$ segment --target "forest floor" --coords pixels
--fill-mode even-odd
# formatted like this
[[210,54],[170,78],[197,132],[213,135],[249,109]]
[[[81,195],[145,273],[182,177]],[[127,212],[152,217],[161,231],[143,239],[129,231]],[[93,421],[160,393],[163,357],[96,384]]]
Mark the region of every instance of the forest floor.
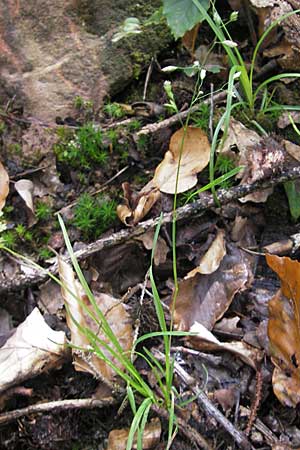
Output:
[[[282,65],[283,40],[286,57],[296,45],[290,43],[287,29],[277,27],[258,55],[255,66],[254,86],[284,71],[296,75],[274,80],[268,91],[262,90],[254,110],[240,105],[230,111],[230,122],[221,128],[215,153],[211,149],[215,131],[229,101],[235,101],[238,84],[230,92],[228,62],[222,46],[209,50],[213,35],[206,23],[159,56],[125,91],[96,111],[92,102],[76,96],[73,117],[57,118],[54,126],[26,116],[10,102],[0,108],[0,228],[1,232],[0,279],[1,304],[0,315],[0,449],[125,449],[134,409],[143,404],[143,394],[136,388],[134,405],[122,376],[117,376],[107,359],[124,374],[136,369],[138,382],[144,384],[156,400],[151,406],[142,444],[144,449],[165,449],[168,441],[171,449],[293,449],[300,448],[300,312],[299,218],[300,214],[300,133],[297,127],[300,113],[286,111],[300,104],[300,81],[296,68]],[[258,37],[261,16],[253,16],[250,26],[244,14],[229,28],[248,66]],[[74,278],[65,236],[57,218],[64,222],[75,255],[93,295],[92,304],[86,287]],[[120,354],[113,356],[100,345],[112,345],[115,337],[121,346]],[[114,335],[106,333],[99,307]],[[172,414],[175,418],[171,432],[168,428]],[[229,6],[221,15],[231,15]]]

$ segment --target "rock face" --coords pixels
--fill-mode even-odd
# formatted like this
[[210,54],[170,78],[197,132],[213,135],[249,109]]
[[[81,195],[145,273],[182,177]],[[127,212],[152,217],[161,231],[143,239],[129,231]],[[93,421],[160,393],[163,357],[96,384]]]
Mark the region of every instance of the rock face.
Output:
[[96,107],[102,104],[104,96],[114,94],[124,88],[129,81],[140,72],[142,67],[150,61],[151,57],[165,47],[171,41],[171,36],[163,26],[147,27],[142,34],[132,36],[116,43],[112,43],[111,38],[125,18],[135,16],[140,18],[149,17],[160,4],[160,0],[112,0],[48,0],[0,0],[0,105],[15,96],[16,101],[24,106],[26,115],[31,115],[43,120],[51,121],[57,116],[65,116],[72,113],[74,97],[79,96],[86,100],[92,100]]

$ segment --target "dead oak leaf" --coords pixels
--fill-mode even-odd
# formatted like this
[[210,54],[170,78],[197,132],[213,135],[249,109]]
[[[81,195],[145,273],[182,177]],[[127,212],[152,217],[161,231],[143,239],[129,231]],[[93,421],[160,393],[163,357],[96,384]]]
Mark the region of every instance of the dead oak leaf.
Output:
[[[143,433],[142,444],[142,448],[145,450],[152,449],[157,447],[160,441],[161,429],[161,424],[159,418],[154,418],[146,425]],[[125,450],[127,442],[129,435],[129,429],[114,429],[109,433],[107,450]],[[132,449],[137,449],[137,439],[135,438]]]
[[266,255],[266,259],[269,266],[276,272],[280,279],[281,283],[281,288],[269,302],[269,312],[268,333],[272,358],[277,370],[273,374],[273,386],[274,392],[280,402],[287,406],[291,406],[295,407],[300,401],[300,262],[291,260],[289,257],[281,257],[273,255]]
[[122,184],[124,196],[125,203],[117,206],[117,214],[119,218],[124,224],[128,226],[132,226],[136,224],[144,217],[145,217],[152,207],[159,199],[161,194],[157,187],[153,183],[153,179],[137,194],[133,193],[128,182]]
[[227,243],[227,253],[223,258],[217,270],[212,273],[204,275],[197,273],[192,277],[187,278],[180,282],[175,304],[174,321],[175,326],[180,330],[188,331],[195,321],[200,323],[210,330],[214,327],[216,321],[222,317],[229,307],[236,293],[244,289],[252,278],[251,257],[232,243]]
[[181,193],[186,191],[196,185],[197,181],[197,174],[207,166],[210,156],[210,145],[206,134],[201,129],[194,127],[186,127],[178,130],[172,135],[169,148],[165,155],[164,159],[156,169],[153,181],[154,185],[158,187],[160,191],[169,194],[175,194],[176,190],[176,184],[178,165],[180,164],[177,187],[177,193]]
[[[84,330],[87,329],[96,336],[98,346],[105,358],[110,360],[114,365],[123,370],[124,368],[117,357],[112,356],[111,352],[104,346],[108,345],[112,345],[108,337],[99,325],[101,322],[99,315],[85,294],[80,284],[75,278],[72,267],[60,257],[58,257],[59,269],[59,274],[62,281],[62,294],[67,308],[66,315],[67,323],[71,332],[71,343],[75,346],[82,348],[84,352],[80,353],[76,350],[73,350],[74,364],[76,370],[91,373],[110,383],[114,381],[115,373],[112,367],[102,358],[95,353],[89,354],[90,342]],[[95,293],[94,298],[97,306],[105,317],[111,329],[125,353],[131,351],[133,340],[133,330],[130,317],[122,303],[110,295],[102,293]],[[87,357],[84,357],[85,348],[87,353]]]

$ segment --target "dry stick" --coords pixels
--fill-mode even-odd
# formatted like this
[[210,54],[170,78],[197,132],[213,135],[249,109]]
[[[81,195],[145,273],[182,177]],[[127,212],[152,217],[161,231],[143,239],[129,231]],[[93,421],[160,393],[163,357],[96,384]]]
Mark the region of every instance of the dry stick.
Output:
[[245,434],[236,429],[232,423],[221,413],[209,399],[204,392],[198,389],[197,386],[196,380],[187,373],[179,364],[175,362],[174,365],[174,370],[187,386],[193,391],[197,398],[202,408],[218,422],[232,437],[236,443],[239,447],[246,450],[250,450],[253,448],[251,444],[247,438]]
[[[161,218],[157,217],[140,223],[131,228],[124,229],[109,236],[83,246],[80,250],[74,252],[77,259],[82,260],[102,250],[113,247],[126,242],[138,236],[155,227],[159,222]],[[240,185],[227,190],[221,188],[217,193],[217,197],[221,205],[225,205],[231,201],[236,200],[255,191],[265,189],[280,183],[292,180],[300,177],[300,166],[297,166],[271,179],[257,181],[251,185],[247,184]],[[44,282],[48,279],[49,273],[54,274],[59,270],[56,262],[50,268],[35,272],[32,276],[24,275],[15,276],[14,279],[0,279],[0,294],[6,292],[19,290],[25,288],[30,285],[34,285],[39,283]],[[208,194],[199,198],[200,199],[177,209],[176,214],[177,220],[180,220],[202,215],[216,206],[212,195]],[[172,222],[173,218],[173,212],[163,214],[162,220],[162,224],[166,224]],[[70,261],[70,257],[66,257],[66,261]]]
[[91,398],[84,399],[71,399],[65,400],[55,401],[32,405],[19,409],[12,411],[7,412],[0,414],[0,425],[8,423],[13,421],[23,416],[35,413],[47,412],[56,410],[77,409],[84,409],[101,408],[109,406],[116,402],[113,400],[99,400]]
[[[140,136],[154,133],[160,130],[171,126],[179,122],[183,122],[189,114],[193,113],[199,110],[199,104],[197,104],[188,109],[184,111],[174,115],[160,122],[146,125],[140,130],[134,134],[134,139],[137,141]],[[226,99],[227,93],[224,91],[218,93],[213,96],[214,103],[217,103]],[[205,104],[210,104],[211,99],[210,97],[202,102]]]

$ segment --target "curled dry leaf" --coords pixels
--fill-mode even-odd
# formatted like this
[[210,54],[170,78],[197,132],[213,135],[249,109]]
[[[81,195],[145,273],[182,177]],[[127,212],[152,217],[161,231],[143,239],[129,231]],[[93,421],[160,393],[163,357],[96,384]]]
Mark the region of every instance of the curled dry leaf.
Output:
[[26,205],[28,213],[28,215],[29,227],[33,226],[37,221],[35,217],[33,198],[34,185],[31,180],[23,179],[21,179],[14,184],[15,188],[18,193],[24,201]]
[[247,254],[232,243],[227,243],[227,253],[223,258],[218,269],[212,273],[205,275],[197,273],[190,277],[185,279],[179,283],[179,290],[176,300],[174,316],[174,324],[178,329],[188,331],[192,325],[196,321],[202,324],[211,330],[217,321],[224,315],[231,303],[236,293],[244,289],[248,283],[252,280],[252,271],[253,257]]
[[235,341],[223,343],[218,340],[206,327],[196,321],[191,327],[189,331],[197,335],[187,337],[193,348],[196,348],[202,351],[216,351],[225,350],[230,352],[234,354],[243,360],[247,364],[256,370],[258,368],[258,364],[261,360],[263,356],[263,352],[241,341]]
[[[159,236],[157,240],[157,241],[154,254],[154,264],[157,266],[165,262],[167,258],[167,256],[169,249],[164,239],[160,236]],[[136,238],[136,240],[141,241],[146,249],[148,250],[152,250],[153,246],[155,231],[151,230]]]
[[180,161],[180,168],[177,189],[177,193],[182,193],[193,187],[197,182],[197,173],[206,167],[209,161],[210,155],[210,145],[206,134],[198,128],[194,127],[187,127],[185,131],[183,128],[176,131],[171,138],[169,149],[166,153],[164,159],[157,167],[153,178],[137,195],[132,192],[128,183],[123,183],[122,187],[124,194],[125,204],[117,206],[117,211],[118,217],[127,226],[134,225],[140,221],[150,210],[160,197],[161,192],[171,194],[175,194],[178,165]]
[[5,205],[5,202],[9,192],[9,177],[7,172],[2,163],[0,161],[0,211],[2,210]]
[[[161,424],[159,418],[154,418],[147,424],[144,430],[143,437],[143,444],[142,446],[143,450],[147,450],[157,448],[160,441],[161,429]],[[129,433],[129,429],[119,429],[113,430],[109,433],[107,450],[125,450]],[[137,440],[135,439],[133,443],[133,449],[137,449]]]
[[[269,178],[281,169],[284,159],[284,150],[281,144],[271,137],[261,138],[255,131],[248,129],[240,122],[232,118],[229,126],[228,133],[221,150],[221,153],[224,153],[234,160],[237,166],[244,165],[244,169],[237,174],[237,178],[241,178],[241,184],[251,184],[264,178]],[[257,203],[265,202],[273,190],[271,188],[255,192],[240,199],[242,203],[250,201]],[[236,147],[239,151],[238,157],[231,149]]]
[[193,277],[198,273],[201,274],[210,274],[216,271],[220,265],[221,262],[226,253],[225,240],[225,232],[222,230],[218,230],[217,236],[212,243],[208,250],[201,259],[199,264],[196,268],[189,272],[185,278],[186,279]]
[[9,338],[1,349],[0,354],[0,392],[29,378],[37,375],[52,368],[59,368],[66,354],[66,337],[64,332],[52,330],[46,323],[38,308],[35,308],[25,321],[18,326],[13,335]]
[[120,220],[127,226],[134,225],[140,221],[144,217],[145,217],[152,207],[158,200],[160,197],[160,192],[156,186],[154,186],[152,179],[140,192],[139,194],[134,194],[130,188],[129,183],[123,183],[122,187],[123,189],[125,204],[117,206],[117,213]]
[[210,145],[206,134],[201,129],[194,127],[187,127],[186,130],[182,128],[178,130],[172,135],[169,148],[165,155],[164,159],[156,169],[153,182],[163,193],[174,194],[176,190],[176,180],[178,165],[180,160],[180,168],[177,189],[177,193],[181,193],[186,191],[196,185],[197,181],[197,174],[207,166],[210,156]]
[[[83,348],[88,348],[90,343],[85,334],[79,330],[79,326],[88,329],[96,335],[101,340],[110,345],[110,340],[101,330],[98,323],[93,320],[86,311],[84,305],[88,308],[93,315],[100,320],[96,312],[90,303],[79,282],[75,280],[74,273],[70,265],[59,256],[59,274],[63,284],[62,290],[62,294],[67,307],[66,317],[71,333],[71,341],[73,345]],[[125,352],[130,352],[133,341],[133,330],[131,320],[122,303],[111,296],[103,293],[99,293],[94,295],[95,300],[99,308],[105,316],[111,328]],[[113,370],[109,365],[94,354],[86,358],[75,350],[73,352],[75,369],[79,371],[83,371],[91,373],[110,383],[113,381],[115,374]],[[108,359],[110,359],[118,368],[123,368],[116,358],[112,357],[110,352],[102,347],[101,349]],[[71,294],[72,292],[76,298]]]
[[278,399],[285,405],[294,407],[300,403],[300,263],[287,257],[281,257],[273,255],[266,255],[266,259],[269,266],[276,272],[280,279],[281,283],[281,288],[269,302],[269,313],[268,334],[270,342],[270,348],[272,360],[276,367],[276,369],[273,374],[273,390]]

